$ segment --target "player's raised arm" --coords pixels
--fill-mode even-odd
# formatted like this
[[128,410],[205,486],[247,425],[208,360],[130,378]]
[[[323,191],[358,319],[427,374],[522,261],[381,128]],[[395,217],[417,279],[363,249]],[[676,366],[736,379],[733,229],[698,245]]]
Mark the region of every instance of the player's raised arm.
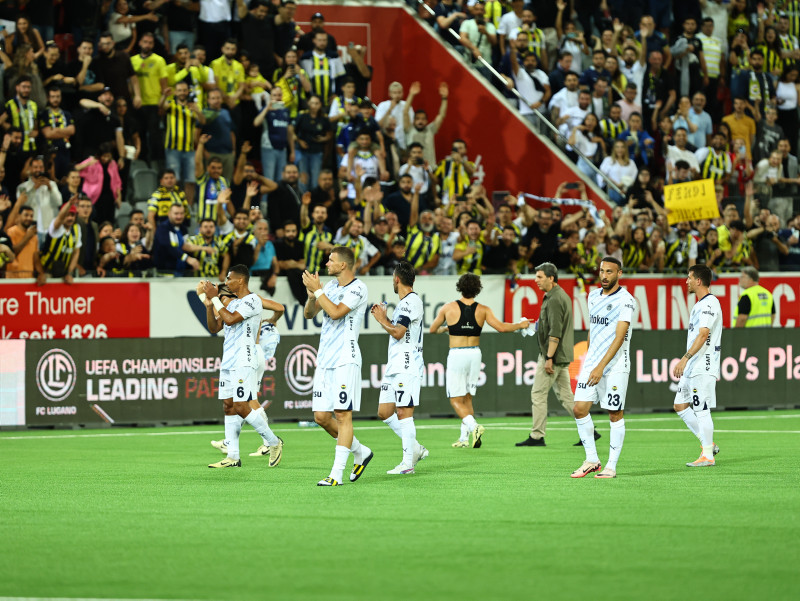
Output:
[[407,316],[403,315],[399,316],[397,325],[391,323],[387,316],[386,305],[383,303],[379,303],[372,306],[371,313],[375,319],[392,338],[399,340],[404,337],[411,321]]
[[493,328],[499,332],[506,333],[528,328],[530,324],[528,320],[524,318],[519,323],[514,323],[502,322],[494,316],[493,311],[489,307],[482,305],[479,306],[484,310],[486,322]]
[[219,298],[217,288],[209,282],[205,282],[204,289],[207,299],[209,299],[219,314],[219,319],[226,325],[230,326],[242,322],[245,318],[238,312],[234,312],[232,313],[225,308],[222,302]]
[[630,322],[624,321],[618,321],[616,328],[615,337],[611,345],[597,366],[592,371],[589,376],[587,383],[590,386],[595,386],[603,376],[604,369],[615,356],[621,347],[625,340],[630,326]]

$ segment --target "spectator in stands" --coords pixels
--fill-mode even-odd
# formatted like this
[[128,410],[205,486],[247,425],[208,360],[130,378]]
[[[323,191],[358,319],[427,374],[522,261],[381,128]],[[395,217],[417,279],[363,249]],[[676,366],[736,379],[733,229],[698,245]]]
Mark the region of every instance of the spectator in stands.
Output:
[[798,195],[798,183],[800,183],[800,175],[797,158],[790,153],[790,143],[788,139],[782,138],[777,142],[777,151],[781,154],[783,177],[772,188],[772,197],[769,204],[770,210],[778,216],[783,223],[789,223],[794,211],[795,200]]
[[27,194],[19,194],[5,224],[5,231],[11,242],[11,249],[15,257],[6,267],[6,278],[29,278],[34,276],[34,254],[38,248],[38,231],[33,208],[25,204],[27,200]]
[[291,139],[289,145],[290,151],[295,153],[298,168],[300,172],[300,186],[303,191],[310,189],[310,183],[317,181],[321,169],[325,144],[331,139],[333,134],[330,123],[323,110],[322,99],[316,95],[311,95],[308,100],[308,112],[301,113],[295,122],[294,129],[296,146],[293,145]]
[[[446,116],[449,94],[449,86],[443,81],[439,86],[438,91],[440,98],[440,104],[438,113],[435,119],[429,123],[427,113],[423,110],[415,110],[412,121],[408,111],[402,113],[405,143],[404,147],[410,149],[414,142],[421,144],[424,159],[432,166],[436,164],[435,153],[435,135],[439,130]],[[413,82],[410,87],[408,96],[404,105],[411,107],[415,96],[421,92],[421,83]]]
[[71,164],[71,144],[70,140],[75,134],[75,125],[71,115],[60,107],[62,94],[60,88],[54,87],[48,90],[48,106],[40,115],[39,127],[43,137],[47,143],[47,150],[52,158],[56,180],[61,181],[69,172]]
[[568,73],[565,78],[565,85],[558,92],[554,93],[549,102],[550,117],[554,124],[558,124],[559,120],[568,109],[578,106],[579,98],[578,76],[573,73]]
[[630,156],[636,163],[640,167],[644,165],[648,165],[651,157],[654,144],[654,140],[646,131],[642,130],[642,116],[637,113],[633,113],[630,117],[627,130],[620,134],[618,138],[626,143]]
[[312,74],[311,80],[311,94],[318,96],[321,100],[324,107],[328,107],[332,99],[338,92],[338,82],[345,74],[344,66],[338,53],[328,53],[328,34],[323,30],[318,30],[313,33],[313,49],[303,54],[300,59],[300,65],[307,73]]
[[364,222],[361,218],[354,214],[348,220],[336,233],[334,239],[334,243],[338,246],[345,246],[351,248],[353,251],[355,259],[355,268],[358,275],[366,275],[377,265],[381,258],[381,254],[375,246],[363,235],[364,229]]
[[200,223],[197,234],[186,239],[199,248],[191,254],[199,261],[199,275],[205,278],[224,280],[226,275],[221,275],[220,269],[222,256],[226,250],[223,236],[217,234],[216,222],[210,219],[203,219]]
[[752,242],[746,237],[746,227],[744,222],[740,220],[734,220],[728,225],[730,249],[725,252],[725,267],[734,268],[751,265],[757,266],[757,259],[754,252]]
[[[224,160],[217,155],[211,156],[206,167],[203,166],[203,159],[205,152],[205,144],[211,140],[210,134],[200,134],[195,154],[195,176],[198,189],[197,193],[198,203],[198,219],[212,219],[221,225],[222,221],[220,195],[231,188],[229,181],[223,174],[224,170]],[[216,96],[219,100],[218,93],[211,92],[210,99]]]
[[[755,142],[756,126],[755,122],[752,117],[745,114],[745,109],[748,108],[748,103],[742,98],[735,98],[733,102],[733,113],[723,118],[723,122],[730,128],[732,139],[741,138],[745,144],[745,154],[748,160],[752,160],[752,148]],[[796,129],[789,131],[798,131]]]
[[596,177],[595,167],[605,158],[605,146],[597,115],[589,113],[584,116],[582,124],[576,126],[571,132],[568,141],[571,146],[580,152],[577,163],[579,169],[589,178]]
[[113,114],[112,109],[114,101],[114,96],[109,87],[103,87],[95,101],[85,98],[80,101],[80,105],[87,110],[83,118],[79,120],[78,129],[79,136],[84,154],[94,154],[98,152],[100,147],[108,142],[114,144],[118,154],[118,164],[120,168],[124,167],[124,142],[122,126],[117,116]]
[[[296,224],[300,222],[300,207],[303,194],[298,186],[299,174],[298,168],[292,164],[287,164],[284,169],[282,178],[278,185],[277,189],[270,194],[267,208],[269,223],[283,224],[290,220]],[[283,227],[277,227],[274,233],[276,237],[280,238],[284,236]]]
[[540,70],[536,54],[529,52],[522,55],[522,65],[520,66],[516,48],[512,46],[511,51],[511,68],[516,87],[520,94],[519,107],[520,113],[533,124],[538,126],[538,117],[534,111],[545,112],[551,95],[549,81],[546,74]]
[[115,209],[121,205],[122,184],[117,163],[113,161],[113,146],[105,143],[99,150],[96,156],[91,156],[77,165],[75,169],[80,172],[83,182],[83,190],[92,201],[94,205],[93,219],[98,222],[109,221],[114,222]]
[[673,169],[678,161],[684,161],[689,164],[691,171],[691,177],[696,178],[699,172],[699,168],[698,161],[693,148],[688,148],[688,137],[686,128],[679,127],[675,130],[673,138],[674,144],[667,145],[666,158],[667,170]]
[[156,189],[148,200],[148,212],[147,221],[151,230],[155,231],[156,227],[162,222],[167,219],[171,207],[175,204],[180,204],[184,206],[185,214],[189,213],[190,207],[185,194],[177,185],[177,177],[174,170],[168,168],[163,170],[159,175],[159,187]]
[[623,195],[610,188],[608,192],[610,200],[619,204],[624,204],[626,191],[633,185],[636,180],[638,172],[636,165],[631,159],[627,148],[624,141],[620,140],[616,140],[613,145],[611,155],[606,157],[600,165],[600,171],[608,177],[620,190]]
[[[275,38],[275,53],[277,57],[284,57],[289,50],[294,44],[295,39],[301,34],[300,29],[294,21],[294,17],[296,10],[296,3],[292,0],[284,0],[277,8],[278,13],[274,18],[273,27]],[[282,66],[280,60],[278,60],[279,66]]]
[[152,266],[150,251],[152,244],[153,233],[149,232],[147,237],[144,236],[144,229],[140,226],[135,224],[129,223],[123,231],[120,241],[117,243],[116,248],[121,266],[121,275],[136,276],[141,277],[145,271]]
[[[29,179],[18,186],[16,192],[17,197],[24,193],[27,198],[27,204],[33,208],[37,222],[50,224],[58,213],[62,203],[61,195],[55,182],[51,180],[47,173],[43,159],[37,157],[31,160],[29,166]],[[41,232],[39,236],[39,243],[43,242],[46,232]]]
[[[78,275],[82,277],[89,273],[93,273],[95,269],[98,244],[98,224],[91,219],[93,208],[92,201],[83,193],[78,191],[76,187],[71,184],[66,194],[61,195],[66,198],[78,197],[76,222],[81,230],[81,245],[77,267]],[[76,179],[80,182],[79,172],[71,171],[68,180]]]
[[63,204],[57,214],[48,227],[45,239],[40,249],[34,253],[33,261],[38,286],[45,285],[48,276],[62,278],[65,283],[72,284],[79,257],[79,250],[82,244],[80,226],[76,223],[77,209],[77,197],[73,197]]
[[310,192],[305,192],[301,200],[300,215],[301,232],[299,239],[304,248],[304,257],[307,270],[312,273],[321,272],[327,256],[334,247],[333,240],[333,233],[326,227],[327,211],[323,205],[316,205],[311,212],[311,219],[308,214],[311,198]]
[[502,234],[496,244],[489,247],[484,258],[485,273],[496,274],[516,275],[518,272],[519,246],[516,241],[517,237],[517,233],[511,225],[503,227]]
[[23,151],[32,152],[37,150],[36,139],[39,134],[38,123],[39,108],[36,102],[31,99],[32,81],[29,76],[23,75],[17,79],[15,87],[16,93],[15,97],[7,101],[5,105],[5,111],[0,117],[0,123],[7,131],[11,128],[19,128],[23,134]]
[[609,114],[611,103],[611,95],[609,91],[608,82],[606,78],[598,78],[594,83],[591,96],[591,110],[599,120],[606,118]]
[[277,277],[279,273],[279,268],[274,245],[269,239],[269,229],[268,222],[263,218],[256,221],[253,231],[256,241],[256,251],[257,257],[251,268],[251,274],[261,277],[262,286],[270,295],[274,295],[277,282]]
[[224,252],[222,262],[221,274],[227,275],[230,266],[240,264],[249,267],[253,265],[258,256],[259,245],[254,235],[249,228],[249,211],[238,209],[233,216],[233,229],[223,240]]
[[304,256],[304,246],[298,239],[298,228],[296,223],[289,221],[282,224],[280,228],[283,233],[282,238],[277,241],[275,247],[276,257],[280,274],[286,277],[295,299],[300,303],[304,303],[307,296],[306,288],[302,284],[302,274],[306,267]]
[[133,51],[137,38],[136,23],[146,19],[150,19],[157,20],[158,18],[151,13],[144,15],[130,16],[130,8],[127,0],[116,0],[113,4],[114,9],[110,14],[108,21],[108,29],[114,41],[116,50],[129,54]]
[[241,26],[241,40],[243,48],[248,50],[252,62],[258,65],[262,73],[271,74],[275,67],[273,21],[269,16],[269,9],[266,2],[259,0],[252,2],[246,2],[242,0],[237,0],[237,11]]
[[[414,120],[414,111],[412,106],[408,104],[403,99],[403,85],[394,80],[389,86],[388,90],[390,99],[381,102],[377,107],[375,118],[378,122],[381,128],[385,128],[390,117],[394,117],[395,121],[395,136],[399,146],[402,149],[406,149],[406,141],[403,130],[406,117],[410,120]],[[407,117],[402,116],[404,111],[407,113]]]
[[[155,233],[153,251],[153,261],[156,268],[161,271],[181,275],[188,268],[199,270],[201,265],[197,259],[186,254],[202,248],[187,241],[182,231],[182,227],[185,216],[184,205],[176,204],[170,207],[167,219],[158,224]],[[213,252],[213,248],[207,247],[205,252]]]
[[98,55],[92,62],[90,66],[91,71],[95,74],[97,82],[101,82],[110,89],[114,97],[122,97],[131,102],[136,109],[142,106],[142,98],[138,79],[131,61],[126,54],[115,51],[113,38],[110,33],[104,32],[100,36],[98,44]]
[[779,235],[781,239],[788,248],[788,253],[780,256],[780,267],[781,271],[800,271],[800,214],[796,214],[788,221],[786,229],[779,230]]
[[695,152],[695,156],[698,166],[700,179],[713,179],[715,183],[727,181],[730,176],[732,170],[732,166],[730,156],[724,151],[725,141],[724,135],[718,133],[711,136],[711,145],[702,147]]
[[558,55],[558,59],[555,68],[550,71],[549,78],[551,90],[554,95],[565,87],[567,75],[571,73],[576,75],[575,84],[577,90],[578,81],[577,76],[571,68],[572,62],[572,55],[568,53],[563,52]]
[[752,241],[760,272],[780,270],[780,257],[789,255],[789,247],[779,235],[780,221],[778,215],[770,214],[766,218],[760,220],[747,233],[747,237]]
[[491,62],[493,50],[498,44],[497,29],[491,21],[487,21],[484,15],[484,4],[475,0],[471,0],[467,4],[470,18],[462,23],[459,32],[465,56],[484,77],[491,80],[491,72],[477,60],[484,57],[487,61]]
[[605,68],[606,56],[605,50],[599,49],[593,51],[591,65],[581,73],[579,80],[579,85],[584,89],[593,90],[596,82],[600,79],[610,81],[611,75]]
[[337,190],[334,184],[334,175],[332,170],[328,169],[321,169],[316,188],[311,190],[311,204],[310,211],[317,205],[325,206],[328,214],[326,223],[327,227],[333,231],[338,229],[342,214],[342,209]]
[[556,17],[555,26],[559,42],[559,50],[570,53],[573,58],[571,67],[574,73],[581,73],[584,68],[584,55],[588,56],[590,53],[590,49],[587,43],[585,35],[589,35],[589,31],[585,33],[578,31],[574,22],[564,18],[563,12],[567,7],[567,2],[564,0],[557,0],[558,13]]
[[[222,101],[231,111],[239,104],[241,97],[245,90],[245,84],[246,72],[241,62],[236,59],[239,44],[235,38],[228,38],[221,48],[222,55],[211,62],[210,67],[214,74],[216,84],[222,96]],[[209,109],[211,104],[209,97]]]
[[[222,174],[228,182],[232,177],[234,169],[234,151],[236,144],[233,119],[227,108],[223,106],[223,93],[218,89],[214,89],[207,94],[208,108],[203,111],[206,121],[202,129],[202,134],[198,141],[198,149],[203,145],[203,152],[200,159],[205,159],[205,151],[219,160],[222,166]],[[196,153],[195,164],[196,177],[200,177],[197,173],[197,155]]]
[[[756,166],[753,182],[756,187],[756,191],[762,203],[762,206],[766,207],[772,195],[772,190],[773,186],[779,183],[781,179],[785,179],[782,162],[784,156],[778,150],[770,154],[769,159],[762,159]],[[745,213],[745,221],[748,217]]]
[[[283,101],[283,90],[276,85],[271,91],[267,102],[262,110],[258,114],[252,124],[256,127],[263,127],[261,138],[260,153],[264,177],[274,181],[278,181],[287,162],[287,154],[289,150],[289,139],[294,137],[294,127],[290,120],[289,111]],[[290,154],[288,158],[290,163],[295,163],[295,154]]]
[[641,114],[642,110],[641,105],[636,102],[638,88],[636,84],[629,81],[626,86],[623,94],[623,98],[615,103],[620,107],[621,111],[620,118],[626,122],[628,122],[633,113],[637,113]]
[[[414,195],[419,196],[423,187],[419,181],[415,183],[411,173],[407,172],[401,175],[398,181],[398,190],[390,194],[384,199],[383,204],[387,210],[393,211],[397,216],[399,224],[404,228],[409,225],[411,214],[411,208]],[[415,147],[412,151],[419,148]]]
[[[797,156],[797,132],[800,125],[800,118],[798,118],[798,97],[800,97],[800,67],[796,64],[788,64],[784,69],[777,84],[776,95],[776,103],[778,107],[778,123],[786,134],[790,136],[791,153]],[[744,131],[740,129],[738,135],[744,136]],[[722,121],[730,120],[732,116],[727,116]]]
[[[274,181],[259,174],[253,163],[247,160],[248,153],[251,148],[249,142],[245,141],[242,146],[242,151],[239,157],[231,186],[232,192],[232,200],[235,207],[250,211],[252,207],[258,208],[260,198],[276,190],[278,185]],[[253,191],[249,189],[254,185]]]
[[591,94],[587,91],[580,91],[578,95],[578,101],[577,105],[560,112],[558,119],[555,123],[558,127],[561,134],[565,139],[569,139],[575,129],[583,123],[585,118],[591,111]]
[[466,194],[475,170],[475,164],[468,159],[468,150],[465,140],[457,139],[452,142],[450,155],[439,164],[433,174],[441,189],[442,202],[446,204],[458,196]]
[[177,177],[179,183],[183,184],[187,201],[190,206],[194,204],[195,191],[194,164],[195,145],[194,140],[195,129],[205,124],[205,117],[196,102],[190,102],[189,95],[189,85],[184,81],[179,81],[175,85],[173,98],[169,98],[172,94],[172,88],[166,87],[162,93],[158,103],[159,113],[166,116],[166,130],[165,147],[167,167],[173,171]]
[[763,113],[763,118],[757,124],[754,154],[757,161],[768,157],[770,153],[777,149],[779,140],[785,136],[782,127],[777,122],[778,112],[776,108],[772,106],[767,106]]

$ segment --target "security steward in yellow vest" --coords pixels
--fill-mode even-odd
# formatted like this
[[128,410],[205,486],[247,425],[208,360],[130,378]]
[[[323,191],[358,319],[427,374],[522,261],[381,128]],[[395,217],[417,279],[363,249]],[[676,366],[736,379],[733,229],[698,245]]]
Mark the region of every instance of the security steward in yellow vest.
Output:
[[771,327],[775,316],[775,310],[773,296],[768,290],[758,284],[759,278],[758,271],[753,267],[745,267],[740,274],[739,285],[743,290],[733,314],[732,327],[741,328]]

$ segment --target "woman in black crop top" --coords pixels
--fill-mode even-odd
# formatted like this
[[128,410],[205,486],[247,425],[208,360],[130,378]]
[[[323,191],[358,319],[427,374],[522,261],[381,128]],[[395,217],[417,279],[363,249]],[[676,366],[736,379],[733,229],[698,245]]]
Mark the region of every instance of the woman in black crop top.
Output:
[[474,301],[482,289],[480,277],[474,274],[468,273],[461,276],[456,285],[456,290],[462,295],[460,299],[446,304],[441,308],[430,328],[430,333],[439,333],[448,332],[450,337],[450,351],[447,358],[446,379],[447,394],[456,413],[462,419],[461,436],[452,446],[456,448],[472,447],[477,448],[481,446],[481,437],[485,428],[475,421],[472,399],[476,392],[478,379],[480,374],[481,356],[479,345],[482,328],[486,323],[499,332],[510,332],[527,328],[529,324],[528,320],[524,319],[518,323],[506,323],[497,319],[490,308]]

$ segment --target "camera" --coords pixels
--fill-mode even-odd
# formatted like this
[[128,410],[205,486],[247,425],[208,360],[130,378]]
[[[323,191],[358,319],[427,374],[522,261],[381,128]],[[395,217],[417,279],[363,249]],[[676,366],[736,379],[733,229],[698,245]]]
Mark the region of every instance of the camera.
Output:
[[188,96],[188,101],[191,105],[191,103],[195,103],[197,100],[197,95],[196,91],[191,91]]
[[29,227],[33,227],[37,226],[37,221],[35,220],[31,221],[31,222]]
[[476,17],[475,20],[476,25],[480,26],[485,25],[486,25],[486,21],[484,17]]
[[414,159],[414,164],[419,165],[423,165],[424,163],[424,158],[422,157],[418,157]]

